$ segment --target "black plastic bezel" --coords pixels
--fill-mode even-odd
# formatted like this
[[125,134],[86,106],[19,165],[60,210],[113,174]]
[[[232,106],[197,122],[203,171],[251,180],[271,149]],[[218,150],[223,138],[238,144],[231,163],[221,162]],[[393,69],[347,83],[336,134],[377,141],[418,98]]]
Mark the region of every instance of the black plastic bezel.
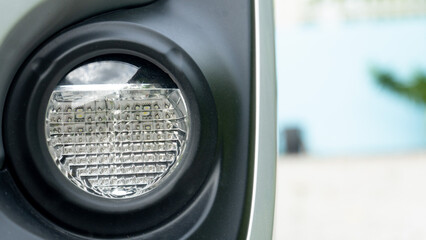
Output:
[[[39,49],[27,62],[16,79],[8,96],[5,114],[5,140],[6,151],[15,179],[36,207],[49,218],[59,221],[66,228],[90,235],[119,236],[146,231],[179,214],[201,189],[214,163],[217,149],[217,116],[215,104],[207,82],[195,63],[180,47],[170,40],[154,31],[135,24],[120,22],[98,22],[77,27],[61,34]],[[191,115],[191,129],[188,143],[184,158],[173,173],[161,185],[144,195],[134,198],[117,200],[101,198],[85,192],[68,181],[56,167],[47,149],[44,131],[46,105],[51,93],[61,79],[71,70],[80,64],[93,58],[112,54],[118,54],[141,58],[153,63],[167,73],[181,90],[187,102],[187,106]]]

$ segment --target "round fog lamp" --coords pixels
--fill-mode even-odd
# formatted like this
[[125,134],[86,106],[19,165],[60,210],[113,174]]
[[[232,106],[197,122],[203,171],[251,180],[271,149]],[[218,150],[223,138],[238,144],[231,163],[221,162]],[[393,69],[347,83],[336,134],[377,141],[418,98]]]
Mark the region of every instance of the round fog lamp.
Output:
[[67,179],[84,191],[104,198],[117,199],[134,197],[142,195],[157,187],[172,173],[181,160],[187,140],[189,128],[189,119],[185,100],[180,90],[167,74],[158,69],[120,61],[103,60],[82,65],[68,73],[51,94],[46,111],[45,134],[50,155],[58,168]]

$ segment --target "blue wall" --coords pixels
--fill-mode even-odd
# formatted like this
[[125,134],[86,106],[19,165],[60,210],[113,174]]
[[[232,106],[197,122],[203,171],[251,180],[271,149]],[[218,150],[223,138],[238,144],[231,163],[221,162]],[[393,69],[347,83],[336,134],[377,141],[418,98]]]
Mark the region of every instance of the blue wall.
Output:
[[370,72],[371,67],[375,65],[385,67],[393,71],[399,76],[408,79],[416,69],[426,71],[426,18],[395,21],[383,21],[348,23],[335,27],[305,26],[289,29],[276,29],[278,89],[278,121],[279,127],[297,126],[301,128],[308,153],[321,155],[340,154],[396,152],[426,149],[426,109],[404,98],[384,90],[373,81]]

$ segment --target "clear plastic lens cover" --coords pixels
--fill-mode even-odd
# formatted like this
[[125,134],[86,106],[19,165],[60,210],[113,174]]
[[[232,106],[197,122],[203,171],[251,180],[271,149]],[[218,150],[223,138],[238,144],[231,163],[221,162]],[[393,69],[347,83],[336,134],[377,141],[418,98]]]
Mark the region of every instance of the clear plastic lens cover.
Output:
[[63,175],[82,190],[101,197],[115,199],[135,197],[146,193],[156,187],[171,174],[181,160],[187,142],[189,126],[189,119],[185,101],[179,88],[169,80],[165,80],[165,75],[155,73],[151,75],[147,69],[123,62],[115,61],[100,61],[84,65],[70,72],[54,90],[50,97],[46,113],[45,132],[49,151],[54,162]]

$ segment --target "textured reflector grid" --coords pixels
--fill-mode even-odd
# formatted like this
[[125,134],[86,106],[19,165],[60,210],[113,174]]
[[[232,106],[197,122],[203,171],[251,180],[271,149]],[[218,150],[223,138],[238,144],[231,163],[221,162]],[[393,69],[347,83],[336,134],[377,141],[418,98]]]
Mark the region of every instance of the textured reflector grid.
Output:
[[143,194],[154,188],[170,174],[179,162],[187,141],[187,134],[189,123],[186,106],[180,90],[176,88],[160,88],[150,84],[93,84],[89,85],[58,85],[50,97],[46,114],[46,137],[49,151],[56,165],[65,177],[84,191],[106,198],[114,199],[135,197]]

